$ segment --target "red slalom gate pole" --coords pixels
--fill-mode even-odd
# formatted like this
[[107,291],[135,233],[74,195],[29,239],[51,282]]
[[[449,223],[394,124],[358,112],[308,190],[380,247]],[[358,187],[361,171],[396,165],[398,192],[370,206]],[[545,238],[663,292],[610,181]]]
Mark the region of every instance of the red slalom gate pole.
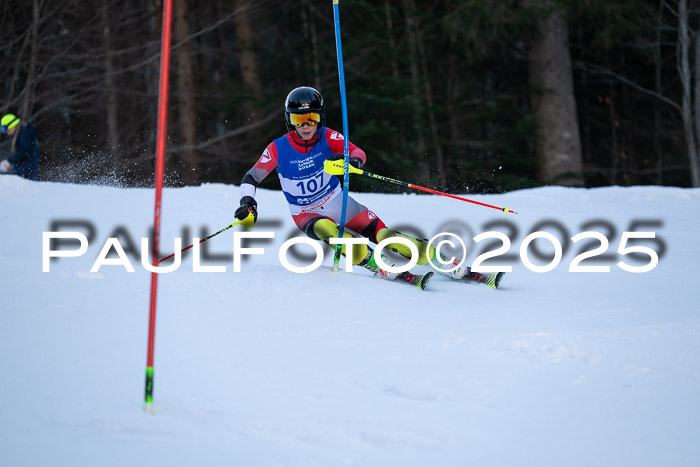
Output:
[[[160,220],[164,171],[165,148],[167,137],[167,117],[169,78],[172,11],[172,0],[164,0],[163,7],[163,16],[161,48],[159,96],[158,105],[155,186],[154,233],[154,240],[152,252],[153,266],[157,267],[159,263]],[[153,392],[153,378],[156,308],[158,273],[152,271],[151,278],[150,304],[145,394],[145,404],[144,408],[146,412],[152,413]]]

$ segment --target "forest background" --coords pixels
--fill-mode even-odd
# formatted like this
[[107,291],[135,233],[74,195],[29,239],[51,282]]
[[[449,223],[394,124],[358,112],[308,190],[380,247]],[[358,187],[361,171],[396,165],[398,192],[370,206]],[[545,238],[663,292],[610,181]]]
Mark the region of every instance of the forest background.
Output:
[[[351,140],[367,152],[369,171],[450,192],[493,193],[549,184],[577,186],[640,185],[700,186],[700,1],[686,0],[342,0],[340,12]],[[0,108],[34,124],[40,136],[42,180],[134,186],[153,185],[162,11],[161,0],[5,0],[0,7]],[[173,0],[173,32],[166,180],[170,187],[215,182],[238,184],[269,142],[284,133],[283,102],[290,89],[305,84],[319,89],[325,97],[329,127],[342,131],[332,1],[228,0]],[[362,178],[352,178],[351,189],[393,192],[397,187]],[[5,136],[0,143],[0,159],[8,156],[12,141]],[[269,177],[262,186],[277,189],[277,177]]]

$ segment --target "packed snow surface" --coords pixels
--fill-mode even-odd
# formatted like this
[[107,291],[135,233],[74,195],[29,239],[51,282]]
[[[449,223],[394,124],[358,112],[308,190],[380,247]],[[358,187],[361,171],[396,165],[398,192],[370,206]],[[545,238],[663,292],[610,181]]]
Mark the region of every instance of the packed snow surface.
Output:
[[[472,240],[485,231],[501,231],[510,241],[508,252],[483,264],[512,268],[498,290],[436,275],[426,291],[373,277],[365,270],[332,272],[330,253],[313,273],[291,273],[277,257],[284,241],[298,235],[280,191],[258,190],[259,222],[246,233],[268,233],[273,239],[246,240],[245,248],[263,248],[264,254],[244,255],[239,273],[233,268],[235,226],[202,244],[197,264],[190,249],[175,271],[158,275],[153,415],[143,410],[151,276],[140,261],[141,242],[153,224],[154,190],[34,182],[0,175],[0,287],[0,466],[287,466],[692,466],[700,460],[700,281],[694,270],[700,262],[700,190],[657,187],[582,189],[550,187],[492,195],[466,195],[475,200],[518,211],[517,216],[435,195],[352,194],[390,226],[428,238],[449,231],[466,240],[469,261],[502,245],[501,239]],[[208,185],[163,191],[161,254],[172,253],[176,237],[186,246],[231,224],[239,196],[237,186]],[[82,256],[54,258],[44,268],[44,232],[83,232],[90,244]],[[314,249],[299,244],[286,252],[290,262],[300,266],[312,264]],[[600,247],[595,257],[581,261],[579,266],[610,268],[608,272],[570,272],[577,256]],[[49,249],[77,251],[77,239],[47,242]],[[554,243],[562,244],[562,257],[553,270],[534,272],[554,260]],[[642,270],[655,256],[659,263],[649,272],[625,272],[619,261]],[[100,255],[109,238],[117,238],[125,256],[112,247],[108,258]],[[551,233],[555,239],[538,238],[520,251],[526,237],[535,232]],[[654,238],[624,240],[625,232],[654,232]],[[572,236],[598,231],[608,242],[589,237],[573,242]],[[647,248],[637,255],[625,252],[631,245]],[[226,272],[194,272],[195,266]]]

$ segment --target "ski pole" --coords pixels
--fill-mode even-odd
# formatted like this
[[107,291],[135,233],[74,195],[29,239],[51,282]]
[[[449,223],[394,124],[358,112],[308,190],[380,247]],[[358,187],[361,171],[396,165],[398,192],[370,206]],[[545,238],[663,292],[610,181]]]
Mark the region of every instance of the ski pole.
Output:
[[[511,210],[507,207],[503,208],[476,201],[423,187],[413,184],[394,179],[380,175],[374,174],[354,167],[352,165],[349,167],[350,173],[362,175],[402,186],[419,190],[475,204],[499,210],[506,214],[510,213],[515,214],[519,214],[516,212]],[[324,163],[324,170],[331,175],[342,175],[344,168],[340,160],[331,161],[327,159]]]
[[[253,224],[252,220],[254,219],[253,214],[249,212],[248,216],[242,220],[237,221],[209,236],[203,239],[198,242],[200,244],[210,239],[215,236],[220,234],[229,229],[238,225],[243,225],[246,227],[251,227]],[[188,250],[194,246],[194,243],[181,250],[180,254]],[[173,257],[177,253],[174,253],[158,261],[161,262]]]

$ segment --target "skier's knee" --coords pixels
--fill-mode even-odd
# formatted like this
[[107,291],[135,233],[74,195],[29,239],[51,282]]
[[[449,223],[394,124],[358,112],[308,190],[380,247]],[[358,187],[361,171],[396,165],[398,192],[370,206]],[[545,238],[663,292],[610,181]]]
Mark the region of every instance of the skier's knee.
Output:
[[[388,228],[383,228],[377,232],[377,243],[389,238],[396,237],[406,239],[416,245],[419,254],[418,261],[419,266],[427,263],[429,259],[434,256],[434,248],[432,245],[428,249],[428,239],[419,240],[414,237],[402,233]],[[410,249],[406,244],[395,242],[387,244],[387,248],[405,257],[410,258],[412,254]]]
[[328,238],[337,237],[339,231],[336,224],[328,218],[319,216],[312,219],[305,225],[303,230],[306,235],[312,239],[325,241],[327,242]]
[[[307,223],[304,230],[307,236],[314,239],[323,241],[330,245],[330,239],[339,237],[339,230],[335,222],[328,218],[324,217],[317,217]],[[352,252],[352,262],[355,266],[364,260],[368,253],[367,245],[362,244],[358,245],[353,245]],[[350,238],[354,236],[344,231],[343,238]],[[341,249],[343,255],[346,255],[346,244]]]

